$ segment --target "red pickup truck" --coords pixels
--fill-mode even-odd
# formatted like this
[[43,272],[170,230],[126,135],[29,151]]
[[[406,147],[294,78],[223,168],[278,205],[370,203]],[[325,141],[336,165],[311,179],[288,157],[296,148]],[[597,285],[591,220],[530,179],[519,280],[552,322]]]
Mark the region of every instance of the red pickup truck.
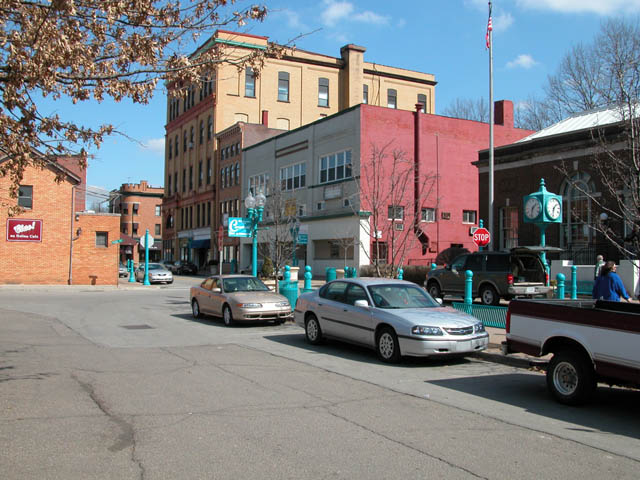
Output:
[[587,402],[595,391],[597,382],[640,388],[640,305],[633,303],[625,303],[597,300],[530,300],[518,299],[510,302],[506,319],[506,340],[502,346],[503,353],[507,354],[519,352],[537,357],[554,354],[547,367],[546,380],[547,386],[555,399],[564,404],[575,405]]

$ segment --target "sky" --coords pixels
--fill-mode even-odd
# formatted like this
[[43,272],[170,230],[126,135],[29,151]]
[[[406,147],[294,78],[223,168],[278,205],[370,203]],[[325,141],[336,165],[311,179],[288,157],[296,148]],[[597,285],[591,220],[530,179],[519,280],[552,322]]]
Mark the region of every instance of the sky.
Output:
[[[438,83],[435,90],[436,114],[440,114],[457,98],[476,100],[489,97],[489,54],[485,44],[489,3],[485,0],[261,0],[270,11],[265,22],[249,24],[240,31],[269,37],[270,41],[286,45],[293,39],[297,48],[335,57],[340,57],[340,47],[350,43],[366,47],[365,61],[433,74]],[[495,0],[493,4],[493,48],[494,100],[507,99],[517,105],[532,95],[541,96],[548,76],[554,74],[562,57],[577,43],[591,43],[606,18],[621,16],[636,18],[640,15],[640,0]],[[64,101],[46,105],[45,113],[56,112],[86,125],[113,124],[131,138],[114,137],[106,141],[99,150],[92,150],[86,184],[110,190],[119,188],[121,184],[147,180],[153,186],[163,186],[166,94],[160,89],[149,105],[136,105],[129,101],[115,102],[106,100],[101,103],[90,102],[74,105]],[[239,1],[234,8],[249,2]]]

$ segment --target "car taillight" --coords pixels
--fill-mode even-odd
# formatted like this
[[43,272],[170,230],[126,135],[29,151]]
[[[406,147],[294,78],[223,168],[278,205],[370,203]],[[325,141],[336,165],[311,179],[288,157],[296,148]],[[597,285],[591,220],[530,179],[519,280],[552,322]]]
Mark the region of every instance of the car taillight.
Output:
[[514,283],[514,278],[513,274],[507,274],[507,282],[510,286],[511,285]]
[[510,333],[510,320],[511,314],[510,309],[508,309],[506,315],[506,332],[507,334]]
[[545,273],[545,285],[549,285],[549,274],[547,273]]

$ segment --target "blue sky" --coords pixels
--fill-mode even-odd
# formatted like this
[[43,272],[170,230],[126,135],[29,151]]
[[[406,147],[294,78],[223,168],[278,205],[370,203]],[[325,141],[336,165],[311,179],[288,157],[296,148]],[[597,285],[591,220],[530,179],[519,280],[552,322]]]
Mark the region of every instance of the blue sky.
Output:
[[[338,57],[340,47],[348,43],[365,46],[365,61],[435,74],[436,79],[436,114],[440,113],[456,98],[488,98],[488,52],[484,45],[488,14],[488,2],[484,0],[319,0],[263,0],[271,12],[264,23],[247,25],[244,31],[269,37],[272,42],[285,43],[302,34],[307,34],[294,42],[298,48]],[[547,76],[554,73],[561,58],[575,43],[591,41],[605,19],[615,15],[636,16],[640,13],[640,0],[497,0],[493,4],[494,99],[510,99],[517,104],[533,94],[541,95]],[[156,186],[163,185],[165,94],[160,90],[149,105],[135,105],[128,101],[117,103],[108,101],[75,105],[64,102],[46,105],[46,110],[54,109],[62,116],[86,124],[112,123],[136,142],[118,136],[106,141],[90,162],[87,184],[111,190],[127,182],[136,183],[143,179]]]

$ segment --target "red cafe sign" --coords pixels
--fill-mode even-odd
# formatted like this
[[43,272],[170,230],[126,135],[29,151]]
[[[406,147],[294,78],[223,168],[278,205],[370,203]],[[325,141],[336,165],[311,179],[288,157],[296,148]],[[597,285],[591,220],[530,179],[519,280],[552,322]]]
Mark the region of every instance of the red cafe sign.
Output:
[[6,241],[25,242],[42,242],[42,220],[17,219],[7,218]]

